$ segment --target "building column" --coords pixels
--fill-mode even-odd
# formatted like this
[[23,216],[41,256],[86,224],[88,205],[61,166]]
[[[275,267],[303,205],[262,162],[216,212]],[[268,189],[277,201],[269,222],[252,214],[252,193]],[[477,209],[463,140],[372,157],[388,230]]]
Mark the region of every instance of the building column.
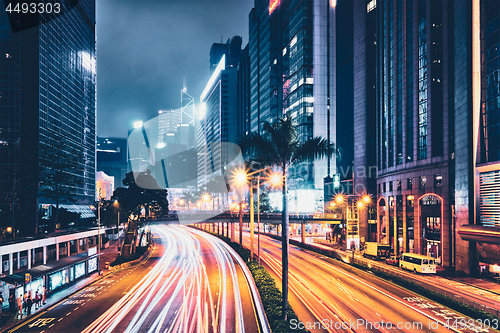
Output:
[[76,241],[77,245],[77,254],[80,254],[81,252],[81,244],[80,244],[82,240],[81,239],[77,239]]
[[17,255],[17,268],[19,271],[20,267],[20,253],[18,250]]
[[301,224],[301,241],[304,245],[305,243],[305,225],[304,220]]
[[45,265],[47,262],[47,246],[43,246],[43,264]]
[[420,204],[420,200],[418,197],[414,202],[414,253],[418,254],[422,254],[422,236],[423,238],[421,220]]
[[231,241],[234,242],[235,242],[235,226],[234,222],[231,222]]
[[59,243],[56,243],[56,261],[60,260],[59,259]]
[[67,243],[67,256],[69,257],[71,254],[71,243],[69,240]]
[[398,234],[398,230],[397,207],[397,196],[393,196],[393,214],[394,214],[393,218],[393,222],[394,230],[393,229],[394,235],[394,255],[397,255],[399,252],[399,245]]
[[12,275],[13,273],[13,253],[9,253],[9,275]]
[[31,269],[31,263],[32,253],[32,249],[28,249],[27,253],[28,257],[27,259],[28,265],[28,269]]
[[407,242],[408,244],[407,237],[408,239],[407,230],[407,215],[406,211],[407,205],[407,196],[405,195],[403,195],[403,205],[402,209],[403,213],[403,253],[408,253],[408,249]]

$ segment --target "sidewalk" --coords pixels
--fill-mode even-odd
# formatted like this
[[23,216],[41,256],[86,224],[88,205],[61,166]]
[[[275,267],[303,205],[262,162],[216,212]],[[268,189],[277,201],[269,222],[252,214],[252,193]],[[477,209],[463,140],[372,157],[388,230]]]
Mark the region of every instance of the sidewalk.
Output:
[[[27,316],[24,311],[22,316],[10,314],[8,300],[4,300],[2,311],[0,315],[0,330],[4,332],[28,319],[38,315],[41,311],[49,309],[53,305],[70,296],[96,281],[106,276],[112,272],[104,270],[104,274],[100,277],[96,272],[86,278],[81,280],[66,288],[49,294],[44,305],[36,310],[34,306],[32,306],[32,312],[30,316]],[[109,247],[101,252],[101,270],[103,270],[104,264],[107,261],[112,262],[120,254],[117,250],[118,246],[118,240],[112,240]]]

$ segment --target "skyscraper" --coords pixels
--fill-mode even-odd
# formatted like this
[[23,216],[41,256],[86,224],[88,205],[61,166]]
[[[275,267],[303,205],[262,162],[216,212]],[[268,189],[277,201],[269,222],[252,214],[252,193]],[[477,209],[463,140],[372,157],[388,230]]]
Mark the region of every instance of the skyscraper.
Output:
[[0,42],[2,49],[0,80],[2,87],[0,114],[1,114],[0,146],[2,159],[0,163],[2,198],[2,211],[8,207],[17,207],[22,215],[13,215],[21,231],[28,234],[35,232],[37,210],[41,204],[54,204],[53,199],[44,197],[46,188],[40,186],[43,176],[55,171],[41,165],[41,158],[49,158],[56,143],[62,143],[66,154],[75,153],[81,157],[75,170],[79,180],[78,184],[60,184],[64,187],[70,187],[72,192],[76,193],[75,200],[82,210],[88,209],[88,205],[93,202],[95,194],[96,76],[95,47],[95,0],[82,0],[73,8],[53,20],[13,34],[8,25],[8,18],[4,10],[0,15]]
[[376,3],[377,27],[376,45],[377,72],[376,80],[378,192],[378,241],[393,245],[394,253],[411,252],[434,256],[440,264],[447,266],[451,265],[450,222],[453,186],[449,183],[454,179],[452,174],[453,154],[454,147],[452,143],[453,131],[452,121],[455,98],[454,86],[455,78],[451,65],[456,58],[453,40],[455,24],[449,15],[453,10],[453,3],[444,1],[387,1]]
[[[249,16],[250,95],[251,132],[260,132],[265,121],[272,121],[277,118],[285,116],[293,118],[299,137],[302,142],[316,136],[324,137],[332,143],[336,143],[336,83],[335,66],[336,62],[335,25],[336,2],[323,0],[302,1],[276,0],[271,1],[255,0],[253,8]],[[336,160],[332,158],[297,165],[289,173],[289,183],[292,197],[302,198],[291,202],[291,211],[315,211],[323,197],[323,183],[326,176],[336,173]]]
[[375,92],[376,74],[376,1],[353,1],[353,21],[353,57],[354,61],[353,80],[354,124],[353,128],[354,136],[354,144],[353,148],[354,156],[354,177],[353,181],[354,193],[360,195],[370,195],[371,201],[367,208],[359,210],[359,227],[360,237],[364,237],[366,241],[377,241],[376,217],[374,213],[377,195],[376,186],[377,173],[376,158],[376,96]]

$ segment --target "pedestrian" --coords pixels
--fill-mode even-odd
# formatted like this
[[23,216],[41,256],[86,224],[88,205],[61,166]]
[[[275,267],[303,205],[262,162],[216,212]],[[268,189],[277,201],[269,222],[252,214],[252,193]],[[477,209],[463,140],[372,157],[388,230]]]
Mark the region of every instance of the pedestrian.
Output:
[[42,294],[43,292],[42,299],[42,305],[45,305],[46,298],[47,292],[45,287],[42,287]]
[[27,306],[27,314],[28,316],[31,315],[31,310],[33,303],[32,299],[30,298],[32,297],[28,297],[26,304]]
[[23,296],[21,295],[20,294],[17,300],[17,302],[18,312],[17,312],[20,317],[22,317],[23,313],[22,314],[23,308]]
[[4,313],[3,312],[3,304],[4,300],[2,295],[1,294],[0,292],[0,314]]
[[35,293],[34,303],[35,305],[35,309],[36,311],[39,307],[39,302],[40,300],[39,295],[37,290]]
[[14,294],[10,294],[9,299],[9,311],[11,315],[14,315],[15,313],[15,299]]

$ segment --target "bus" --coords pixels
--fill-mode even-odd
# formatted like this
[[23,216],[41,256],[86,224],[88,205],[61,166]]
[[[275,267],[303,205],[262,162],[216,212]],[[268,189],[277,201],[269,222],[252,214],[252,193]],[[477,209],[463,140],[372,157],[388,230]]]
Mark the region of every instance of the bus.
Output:
[[410,253],[403,253],[399,262],[399,266],[403,269],[409,270],[415,273],[436,273],[436,264],[434,258],[418,254]]

